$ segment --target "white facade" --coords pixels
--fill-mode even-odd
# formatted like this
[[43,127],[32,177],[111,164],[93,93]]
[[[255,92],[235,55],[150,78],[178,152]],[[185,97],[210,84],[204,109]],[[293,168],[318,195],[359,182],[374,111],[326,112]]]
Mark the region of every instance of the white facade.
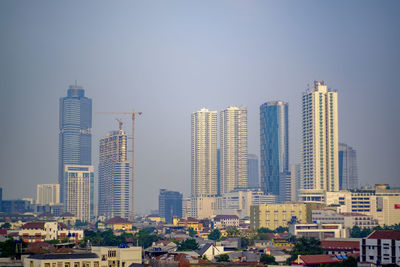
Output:
[[399,231],[375,231],[368,238],[363,238],[360,242],[360,262],[365,263],[370,263],[378,265],[393,264],[400,265],[400,240]]
[[297,237],[316,238],[322,240],[328,238],[348,238],[347,230],[340,224],[293,224],[289,226],[289,228],[291,234]]
[[[107,267],[111,266],[120,267],[128,267],[132,264],[142,264],[142,247],[133,247],[125,248],[111,247],[103,246],[101,247],[92,247],[91,251],[99,256],[100,260],[100,267]],[[114,265],[117,261],[120,265]]]
[[41,205],[56,205],[60,203],[60,185],[58,184],[39,184],[37,185],[36,204]]
[[75,215],[77,220],[85,221],[89,221],[91,217],[93,210],[93,195],[94,191],[93,184],[94,171],[94,167],[90,165],[65,165],[65,175],[64,180],[65,184],[64,189],[65,189],[64,204],[64,211]]
[[357,226],[361,228],[373,228],[378,226],[378,221],[371,216],[359,213],[338,213],[334,210],[325,209],[323,210],[312,210],[312,221],[317,223],[328,224],[342,224],[344,228],[352,228],[353,226]]
[[210,219],[216,215],[216,197],[192,197],[191,202],[191,209],[192,213],[190,217],[192,217],[198,219]]
[[303,93],[302,102],[303,126],[302,149],[301,158],[302,156],[302,189],[315,190],[339,191],[338,138],[338,116],[337,93],[335,90],[328,89],[324,82],[314,81],[314,87]]
[[245,190],[235,190],[224,194],[220,197],[216,198],[216,213],[219,214],[237,215],[240,218],[250,217],[250,206],[252,205],[271,204],[275,204],[277,200],[277,196],[270,194],[266,194],[260,189],[249,189]]
[[237,188],[246,188],[248,176],[247,167],[247,157],[248,153],[247,142],[247,107],[230,106],[221,112],[220,154],[220,160],[221,164],[220,171],[221,178],[220,191],[221,194],[229,192]]
[[191,166],[192,175],[191,173],[192,181],[192,196],[195,197],[217,195],[218,191],[217,176],[217,111],[210,111],[204,108],[196,112],[192,113],[192,142],[191,155],[192,159],[191,161],[192,167]]

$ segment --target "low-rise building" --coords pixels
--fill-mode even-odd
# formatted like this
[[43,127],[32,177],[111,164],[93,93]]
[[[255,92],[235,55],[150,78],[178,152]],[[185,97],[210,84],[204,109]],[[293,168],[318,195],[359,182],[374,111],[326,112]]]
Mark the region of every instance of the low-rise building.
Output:
[[360,241],[358,240],[338,239],[334,240],[322,240],[321,243],[321,247],[325,250],[327,254],[343,255],[347,255],[349,253],[359,253],[360,251]]
[[200,248],[198,252],[199,256],[204,257],[206,257],[206,259],[211,261],[217,256],[226,253],[225,251],[224,253],[224,247],[222,246],[216,246],[210,243],[206,243],[208,244],[205,244]]
[[70,253],[66,254],[62,254],[56,253],[58,254],[35,254],[31,255],[24,259],[23,267],[42,267],[59,266],[74,267],[78,266],[87,267],[100,267],[100,260],[98,256],[94,253],[82,253],[76,254]]
[[360,242],[360,262],[364,263],[368,263],[380,265],[389,264],[400,264],[400,231],[384,230],[379,230],[372,233],[367,237],[363,238]]
[[289,230],[291,234],[297,237],[316,238],[322,240],[328,238],[347,238],[348,234],[346,229],[340,224],[300,224],[296,223],[289,226]]
[[239,227],[239,217],[235,215],[218,215],[213,218],[214,223],[214,227],[218,228],[219,229],[230,227]]
[[317,210],[312,210],[312,221],[316,223],[329,224],[342,224],[346,228],[352,228],[353,226],[357,226],[361,228],[373,228],[378,226],[378,221],[372,217],[372,216],[360,213],[353,213],[349,212],[339,213],[335,210],[329,209],[321,209]]
[[178,227],[182,227],[186,229],[191,228],[195,231],[198,232],[202,232],[203,230],[203,226],[198,220],[190,217],[186,219],[176,218],[173,219],[173,225]]
[[111,266],[120,267],[128,267],[132,264],[142,264],[142,247],[134,247],[122,248],[116,247],[102,246],[100,247],[92,247],[91,251],[99,256],[100,260],[100,267],[107,267]]
[[112,229],[114,231],[131,231],[132,229],[132,222],[120,217],[115,217],[108,220],[104,223],[106,228],[108,229]]
[[55,222],[30,222],[22,225],[21,229],[18,234],[24,242],[30,243],[35,242],[42,242],[46,240],[53,240],[55,239],[72,241],[73,242],[77,242],[83,238],[83,230],[67,229],[66,225],[61,223]]

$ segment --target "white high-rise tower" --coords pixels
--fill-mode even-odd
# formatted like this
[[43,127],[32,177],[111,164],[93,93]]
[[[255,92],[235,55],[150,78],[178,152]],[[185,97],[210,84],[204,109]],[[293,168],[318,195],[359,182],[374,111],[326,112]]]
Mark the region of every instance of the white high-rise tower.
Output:
[[221,112],[221,135],[220,140],[221,144],[220,151],[220,162],[221,188],[220,190],[221,194],[229,192],[237,188],[246,188],[248,179],[247,160],[248,149],[247,146],[247,107],[230,106]]
[[217,111],[210,111],[204,108],[200,110],[192,113],[192,192],[192,196],[197,197],[215,195],[218,193],[217,182]]
[[302,189],[309,190],[339,191],[339,175],[338,152],[338,115],[337,90],[328,89],[324,82],[315,81],[314,86],[303,93],[302,101],[303,113],[302,111],[303,118],[302,122],[303,126],[302,151],[301,155],[302,159]]

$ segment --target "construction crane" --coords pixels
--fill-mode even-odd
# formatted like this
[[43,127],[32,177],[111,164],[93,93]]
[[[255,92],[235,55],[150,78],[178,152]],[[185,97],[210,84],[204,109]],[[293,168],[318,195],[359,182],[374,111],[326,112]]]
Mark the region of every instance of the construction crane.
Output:
[[118,121],[119,125],[119,129],[121,132],[123,123],[120,119],[117,118],[115,119]]
[[[132,143],[132,149],[131,166],[132,174],[131,178],[132,186],[131,191],[132,189],[131,209],[130,216],[131,221],[134,221],[134,173],[134,128],[136,115],[140,115],[143,113],[141,112],[136,112],[135,113],[134,108],[132,112],[97,112],[97,114],[116,114],[127,115],[131,115],[132,123],[132,139],[131,137]],[[119,123],[120,129],[122,129],[122,121],[118,119],[117,120]]]

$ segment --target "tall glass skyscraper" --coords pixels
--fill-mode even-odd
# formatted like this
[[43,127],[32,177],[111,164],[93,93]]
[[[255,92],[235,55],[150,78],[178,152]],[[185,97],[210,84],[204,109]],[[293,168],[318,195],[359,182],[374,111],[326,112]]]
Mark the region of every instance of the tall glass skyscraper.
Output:
[[59,137],[59,173],[60,195],[60,201],[63,202],[65,193],[64,190],[64,171],[65,165],[91,165],[91,142],[92,136],[91,132],[92,124],[92,99],[85,97],[83,88],[77,85],[69,86],[67,96],[60,98]]
[[353,148],[348,145],[343,143],[339,143],[339,182],[341,190],[346,190],[358,188],[357,160],[356,152]]
[[107,218],[118,217],[128,219],[130,214],[129,206],[130,194],[130,166],[128,158],[128,137],[120,125],[119,131],[112,131],[100,140],[99,167],[99,183],[98,214]]
[[159,200],[159,216],[165,218],[166,223],[172,223],[174,217],[182,218],[182,197],[183,197],[181,193],[174,191],[169,191],[165,189],[160,189]]
[[278,199],[283,201],[285,197],[285,193],[286,181],[289,169],[288,132],[288,103],[280,101],[272,101],[264,103],[260,107],[260,149],[261,183],[261,187],[264,192],[273,194],[279,196]]
[[258,156],[254,154],[248,154],[248,188],[259,188],[260,184],[259,180],[259,171]]

